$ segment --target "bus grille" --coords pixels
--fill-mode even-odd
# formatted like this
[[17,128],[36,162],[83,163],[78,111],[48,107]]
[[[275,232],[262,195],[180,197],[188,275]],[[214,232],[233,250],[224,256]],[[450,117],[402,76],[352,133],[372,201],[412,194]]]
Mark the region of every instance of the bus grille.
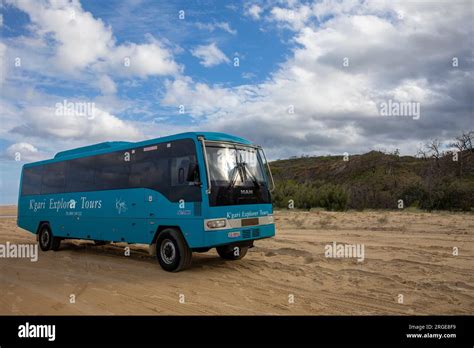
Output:
[[242,233],[242,237],[243,239],[247,239],[251,237],[251,230],[243,230]]
[[258,238],[260,235],[260,230],[258,229],[247,229],[242,231],[242,237],[243,239],[254,238]]

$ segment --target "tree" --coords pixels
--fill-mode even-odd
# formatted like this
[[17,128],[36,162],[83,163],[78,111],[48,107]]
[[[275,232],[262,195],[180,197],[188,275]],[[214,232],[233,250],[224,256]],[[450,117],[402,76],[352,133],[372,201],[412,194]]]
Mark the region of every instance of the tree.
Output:
[[440,166],[439,160],[444,155],[442,151],[441,152],[442,142],[437,139],[432,140],[426,144],[426,146],[430,153],[431,157],[435,159],[437,164],[438,169]]
[[426,160],[429,156],[428,150],[426,149],[427,147],[427,145],[422,143],[420,143],[417,150],[416,157],[422,158],[422,159]]
[[464,132],[459,136],[454,139],[456,140],[449,145],[457,149],[459,166],[460,170],[460,177],[464,176],[463,175],[463,171],[464,153],[467,152],[473,152],[474,135],[474,131],[470,131],[468,132]]

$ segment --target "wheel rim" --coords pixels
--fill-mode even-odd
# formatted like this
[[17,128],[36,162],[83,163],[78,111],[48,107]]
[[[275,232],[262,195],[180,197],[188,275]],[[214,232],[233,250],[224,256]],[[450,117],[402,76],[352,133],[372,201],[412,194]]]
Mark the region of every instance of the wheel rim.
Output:
[[160,252],[161,258],[166,264],[171,264],[175,261],[176,255],[176,249],[174,244],[171,240],[167,239],[165,239],[162,243],[160,248]]
[[41,244],[45,247],[49,244],[50,236],[49,237],[49,232],[48,230],[44,230],[41,236]]

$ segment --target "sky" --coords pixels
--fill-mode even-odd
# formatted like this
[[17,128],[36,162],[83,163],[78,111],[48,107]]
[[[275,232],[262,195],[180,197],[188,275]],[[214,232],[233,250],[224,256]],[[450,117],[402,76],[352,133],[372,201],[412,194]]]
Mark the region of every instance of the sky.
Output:
[[219,131],[243,137],[263,146],[271,160],[290,156],[364,153],[373,150],[393,151],[398,148],[401,154],[415,155],[421,143],[435,138],[446,142],[465,131],[474,129],[473,45],[474,1],[391,1],[387,0],[309,1],[191,1],[130,0],[126,1],[0,0],[0,204],[16,203],[19,175],[24,163],[53,157],[59,151],[100,142],[118,140],[136,141],[189,131]]

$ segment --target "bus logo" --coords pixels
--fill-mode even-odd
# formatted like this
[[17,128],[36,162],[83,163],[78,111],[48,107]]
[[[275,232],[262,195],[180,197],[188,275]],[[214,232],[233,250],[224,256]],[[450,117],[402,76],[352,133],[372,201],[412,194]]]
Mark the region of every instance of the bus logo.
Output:
[[121,214],[122,212],[126,212],[127,210],[128,209],[126,204],[125,201],[122,200],[122,198],[118,199],[116,199],[116,203],[115,206],[118,212],[118,214]]

